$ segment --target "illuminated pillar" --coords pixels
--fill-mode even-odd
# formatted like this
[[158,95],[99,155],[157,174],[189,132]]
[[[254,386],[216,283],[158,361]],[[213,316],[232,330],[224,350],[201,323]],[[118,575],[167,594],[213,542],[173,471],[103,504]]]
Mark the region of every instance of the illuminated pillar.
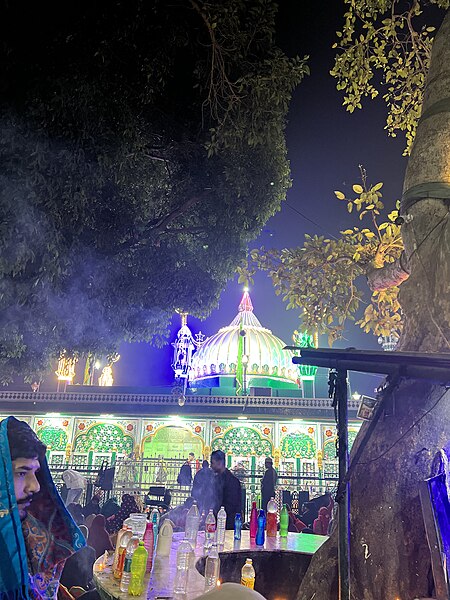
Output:
[[88,453],[88,466],[92,466],[94,461],[94,451],[95,451],[93,447],[91,447]]

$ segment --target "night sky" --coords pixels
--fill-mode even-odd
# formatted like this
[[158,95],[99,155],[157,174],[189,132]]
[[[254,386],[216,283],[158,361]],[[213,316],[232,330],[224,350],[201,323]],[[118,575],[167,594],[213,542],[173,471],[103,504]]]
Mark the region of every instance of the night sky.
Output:
[[[254,245],[279,248],[301,245],[305,233],[338,235],[341,230],[357,224],[347,213],[345,204],[335,198],[333,190],[350,191],[352,184],[358,182],[360,163],[366,168],[370,183],[384,181],[383,200],[387,208],[393,207],[401,195],[406,160],[402,155],[405,140],[389,138],[384,130],[386,111],[381,99],[366,102],[362,110],[351,115],[342,108],[342,94],[335,89],[335,80],[328,74],[333,65],[333,51],[331,47],[335,40],[335,31],[340,28],[344,7],[342,1],[326,2],[326,10],[321,10],[318,4],[281,0],[280,5],[278,31],[278,43],[288,55],[309,55],[311,75],[302,82],[295,93],[290,109],[287,137],[293,184],[279,213],[271,219]],[[124,344],[121,348],[121,359],[115,366],[116,384],[140,386],[170,384],[172,379],[170,365],[171,347],[156,349],[144,344]],[[261,323],[286,342],[290,343],[293,330],[298,326],[298,310],[286,310],[281,298],[276,296],[270,281],[264,273],[255,277],[255,284],[250,291],[256,314]],[[231,280],[222,295],[218,308],[203,323],[191,317],[189,323],[194,334],[200,329],[207,335],[212,335],[221,327],[228,324],[236,314],[242,291],[236,280]],[[347,326],[346,339],[335,344],[336,349],[351,346],[362,349],[381,349],[375,338],[351,324]],[[352,374],[350,378],[353,390],[372,395],[379,378],[373,375]],[[179,326],[179,318],[174,318],[173,329],[174,334]],[[295,211],[299,211],[318,225],[312,224]],[[323,338],[320,345],[327,346],[327,340]]]

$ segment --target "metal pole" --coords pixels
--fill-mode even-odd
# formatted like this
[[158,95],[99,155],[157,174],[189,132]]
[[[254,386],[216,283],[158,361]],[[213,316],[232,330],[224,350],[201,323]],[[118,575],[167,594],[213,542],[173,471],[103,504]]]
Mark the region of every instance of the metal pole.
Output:
[[[339,600],[350,600],[350,493],[349,482],[340,487],[340,493],[336,498],[338,505],[338,556],[339,578]],[[342,483],[345,479],[348,467],[348,415],[347,392],[347,370],[337,370],[336,381],[335,399],[337,406],[337,424],[338,454],[339,482]]]

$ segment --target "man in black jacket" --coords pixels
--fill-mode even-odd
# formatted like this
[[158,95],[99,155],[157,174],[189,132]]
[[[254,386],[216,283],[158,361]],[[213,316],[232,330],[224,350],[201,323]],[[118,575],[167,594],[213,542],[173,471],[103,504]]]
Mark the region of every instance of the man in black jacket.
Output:
[[185,462],[182,466],[179,473],[177,478],[177,482],[179,485],[186,486],[191,486],[192,482],[192,474],[190,462],[187,458]]
[[269,457],[265,459],[265,466],[266,470],[261,482],[262,496],[262,504],[261,508],[267,512],[267,505],[271,498],[275,496],[275,488],[277,481],[278,476],[276,471],[273,467],[273,460]]
[[232,530],[234,527],[235,515],[242,512],[242,495],[241,484],[238,478],[233,475],[225,466],[225,454],[220,450],[216,450],[211,455],[211,467],[215,474],[214,485],[215,493],[215,513],[216,516],[222,505],[227,514],[226,528]]
[[215,503],[214,492],[214,480],[215,476],[214,471],[210,468],[207,460],[204,460],[202,464],[202,468],[198,471],[194,477],[191,495],[197,502],[201,514],[204,511],[206,515],[210,508],[214,508]]

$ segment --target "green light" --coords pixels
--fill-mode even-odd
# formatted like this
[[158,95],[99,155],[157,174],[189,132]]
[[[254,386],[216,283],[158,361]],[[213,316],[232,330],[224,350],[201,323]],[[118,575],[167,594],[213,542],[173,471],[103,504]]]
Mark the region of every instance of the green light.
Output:
[[[305,332],[301,332],[295,331],[293,336],[294,344],[299,347],[304,348],[315,348],[314,336],[309,334]],[[307,381],[305,380],[314,381],[317,371],[317,367],[308,365],[298,365],[301,380]]]

